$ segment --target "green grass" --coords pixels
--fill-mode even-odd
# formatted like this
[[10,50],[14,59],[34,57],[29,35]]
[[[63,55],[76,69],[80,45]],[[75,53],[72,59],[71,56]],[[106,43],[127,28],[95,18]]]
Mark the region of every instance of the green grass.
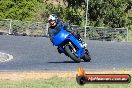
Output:
[[35,80],[14,80],[16,81],[12,80],[0,80],[0,88],[132,88],[132,83],[128,84],[86,84],[82,86],[78,85],[76,81],[76,79],[62,78],[55,77],[50,79],[44,80],[45,79]]

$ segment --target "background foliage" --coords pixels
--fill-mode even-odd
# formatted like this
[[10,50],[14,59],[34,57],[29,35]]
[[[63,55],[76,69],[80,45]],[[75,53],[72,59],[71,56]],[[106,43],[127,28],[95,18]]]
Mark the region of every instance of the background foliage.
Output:
[[[64,4],[63,5],[51,3],[47,3],[47,0],[46,1],[42,0],[0,0],[0,19],[12,19],[26,21],[40,21],[47,22],[48,15],[54,12],[57,13],[62,20],[67,21],[73,24],[80,25],[84,25],[85,20],[86,0],[63,0]],[[132,17],[130,13],[127,12],[131,9],[132,9],[132,0],[89,0],[89,8],[88,15],[89,19],[88,21],[88,25],[92,26],[96,26],[113,27],[131,27],[132,23]],[[53,0],[51,1],[55,1],[57,0]]]

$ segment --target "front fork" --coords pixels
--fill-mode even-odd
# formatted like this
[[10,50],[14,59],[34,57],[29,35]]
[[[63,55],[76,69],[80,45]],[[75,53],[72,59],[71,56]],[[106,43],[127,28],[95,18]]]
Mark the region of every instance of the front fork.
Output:
[[[83,57],[82,56],[80,52],[83,52],[81,51],[80,51],[79,47],[78,49],[76,48],[75,47],[70,41],[67,45],[69,45],[71,48],[73,54],[74,54],[79,58]],[[82,50],[83,49],[81,49],[81,50]]]
[[[66,56],[66,52],[64,50],[65,46],[68,46],[66,45],[70,46],[72,53],[74,54],[79,58],[83,57],[82,56],[80,53],[80,49],[76,49],[74,45],[69,41],[70,42],[66,42],[68,43],[62,46],[58,46],[58,48],[57,48],[59,53],[62,54],[60,53],[65,53]],[[86,52],[85,50],[84,52]]]
[[76,52],[76,50],[72,43],[70,42],[66,43],[68,44],[62,46],[58,46],[57,49],[60,54],[66,52],[64,50],[65,46],[69,45],[71,47],[72,51],[72,52]]
[[72,49],[72,53],[75,52],[76,52],[76,50],[72,43],[70,41],[69,44]]

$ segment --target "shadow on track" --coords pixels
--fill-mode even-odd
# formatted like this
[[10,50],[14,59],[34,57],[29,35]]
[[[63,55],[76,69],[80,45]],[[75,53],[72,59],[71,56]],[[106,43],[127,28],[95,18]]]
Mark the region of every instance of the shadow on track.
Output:
[[[50,63],[76,63],[73,61],[64,61],[62,62],[47,62]],[[80,61],[83,62],[85,61]]]

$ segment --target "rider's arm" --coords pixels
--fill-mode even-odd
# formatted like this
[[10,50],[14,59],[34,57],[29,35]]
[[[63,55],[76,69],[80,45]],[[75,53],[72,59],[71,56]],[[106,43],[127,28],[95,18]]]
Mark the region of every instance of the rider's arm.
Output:
[[72,30],[69,24],[70,23],[64,23],[63,26],[64,24],[64,29],[69,32],[72,32]]
[[64,29],[71,33],[73,35],[77,38],[79,38],[77,39],[81,38],[80,34],[76,31],[72,30],[71,25],[70,27],[69,23],[64,23]]
[[48,36],[50,39],[51,35],[50,28],[48,28]]
[[49,37],[51,42],[53,43],[52,38],[52,29],[50,28],[48,28],[48,37]]

